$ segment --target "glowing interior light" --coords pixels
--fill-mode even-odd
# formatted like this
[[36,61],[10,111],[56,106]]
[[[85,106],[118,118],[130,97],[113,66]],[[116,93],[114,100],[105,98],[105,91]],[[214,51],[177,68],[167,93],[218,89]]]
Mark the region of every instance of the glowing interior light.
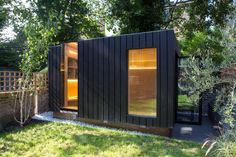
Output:
[[69,100],[76,99],[77,99],[78,95],[78,80],[76,79],[69,79],[67,80],[68,84],[68,90],[69,88],[68,93],[68,98]]
[[69,52],[70,54],[77,55],[77,52],[73,51],[74,50],[69,50]]

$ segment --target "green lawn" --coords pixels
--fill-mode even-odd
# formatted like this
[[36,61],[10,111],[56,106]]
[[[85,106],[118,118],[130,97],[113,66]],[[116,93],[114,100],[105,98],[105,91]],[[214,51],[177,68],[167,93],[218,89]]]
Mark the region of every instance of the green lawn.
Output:
[[201,145],[196,143],[155,136],[146,136],[132,135],[122,131],[113,131],[106,129],[99,129],[83,127],[76,125],[57,123],[38,123],[36,124],[30,124],[21,130],[12,132],[0,133],[0,156],[14,157],[18,156],[31,157],[44,156],[48,157],[61,156],[61,157],[68,156],[72,156],[80,157],[84,156],[89,157],[89,156],[100,157],[111,157],[115,156],[122,157],[137,156],[170,157],[196,157],[203,156],[203,151],[200,149]]

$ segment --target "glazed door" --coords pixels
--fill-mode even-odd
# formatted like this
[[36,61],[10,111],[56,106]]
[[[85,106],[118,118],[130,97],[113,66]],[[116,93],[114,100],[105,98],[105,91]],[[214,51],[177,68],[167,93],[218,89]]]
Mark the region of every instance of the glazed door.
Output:
[[[181,123],[197,124],[201,124],[202,118],[202,108],[201,103],[200,101],[198,105],[194,105],[194,103],[190,100],[189,96],[191,93],[191,91],[188,91],[182,90],[179,88],[178,87],[177,101],[178,99],[176,114],[176,122]],[[187,84],[187,82],[181,81],[182,74],[184,71],[184,67],[185,69],[186,65],[185,63],[188,58],[186,57],[180,57],[178,63],[178,75],[179,79],[178,84],[182,86],[186,86]]]
[[72,42],[68,43],[65,43],[64,46],[64,70],[65,68],[64,75],[64,104],[63,109],[68,110],[78,110],[78,43],[76,42]]

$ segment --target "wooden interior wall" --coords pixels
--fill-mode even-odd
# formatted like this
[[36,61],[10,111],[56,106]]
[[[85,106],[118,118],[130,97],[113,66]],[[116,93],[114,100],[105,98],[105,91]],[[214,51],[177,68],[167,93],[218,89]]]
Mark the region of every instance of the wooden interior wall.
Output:
[[48,74],[49,98],[49,107],[51,111],[60,111],[60,109],[63,105],[64,99],[64,82],[63,72],[61,72],[61,61],[63,57],[62,56],[62,46],[53,46],[49,48],[48,59]]
[[[78,62],[79,66],[79,118],[86,118],[114,122],[129,123],[147,126],[168,127],[173,127],[174,123],[174,113],[175,115],[174,107],[176,103],[175,100],[175,88],[176,90],[175,82],[176,77],[175,68],[177,45],[173,30],[168,30],[166,31],[161,31],[141,33],[112,37],[87,40],[81,40],[79,43],[79,58]],[[157,76],[157,117],[149,118],[128,115],[128,49],[137,49],[139,48],[157,48],[157,59],[158,63]]]

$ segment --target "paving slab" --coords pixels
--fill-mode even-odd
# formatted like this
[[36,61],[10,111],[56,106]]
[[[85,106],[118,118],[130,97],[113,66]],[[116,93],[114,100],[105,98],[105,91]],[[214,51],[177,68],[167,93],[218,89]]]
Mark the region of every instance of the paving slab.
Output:
[[213,125],[207,116],[204,116],[202,119],[202,125],[196,125],[186,124],[182,124],[176,123],[173,129],[172,134],[172,138],[174,138],[184,140],[188,140],[202,143],[208,138],[212,138],[216,136],[217,136],[217,132]]

